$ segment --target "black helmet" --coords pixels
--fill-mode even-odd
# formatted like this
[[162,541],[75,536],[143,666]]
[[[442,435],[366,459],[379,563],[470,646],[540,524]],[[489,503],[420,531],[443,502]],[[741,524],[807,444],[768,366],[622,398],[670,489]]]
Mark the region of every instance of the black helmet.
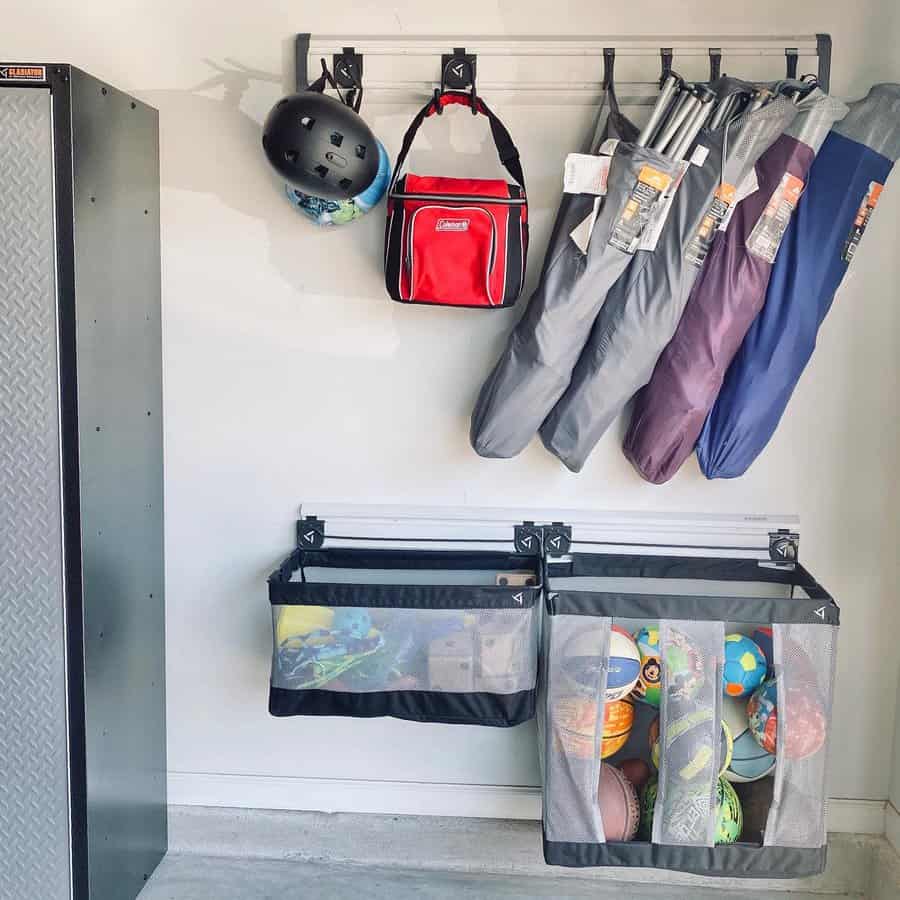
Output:
[[322,93],[325,83],[324,75],[308,89],[280,100],[269,113],[265,122],[262,143],[269,161],[276,171],[290,184],[308,194],[335,200],[349,199],[365,191],[375,179],[379,166],[379,150],[376,138],[364,121],[350,105]]

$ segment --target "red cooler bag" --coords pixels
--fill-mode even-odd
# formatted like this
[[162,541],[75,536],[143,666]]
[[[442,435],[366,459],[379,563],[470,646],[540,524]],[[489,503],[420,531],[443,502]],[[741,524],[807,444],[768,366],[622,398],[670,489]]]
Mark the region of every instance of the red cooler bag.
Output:
[[[528,240],[527,203],[519,154],[505,127],[480,98],[472,98],[468,93],[447,91],[428,103],[417,115],[406,134],[394,170],[388,197],[385,242],[385,273],[387,292],[397,302],[465,307],[498,308],[513,306],[523,288]],[[511,184],[499,179],[478,179],[400,174],[413,140],[424,119],[443,110],[449,104],[474,104],[473,111],[487,116],[501,162],[518,184]]]

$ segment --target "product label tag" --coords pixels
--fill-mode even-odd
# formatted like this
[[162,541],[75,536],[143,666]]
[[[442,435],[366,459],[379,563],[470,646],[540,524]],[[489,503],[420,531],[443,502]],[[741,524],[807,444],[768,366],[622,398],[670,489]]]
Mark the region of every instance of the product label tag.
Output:
[[736,194],[736,188],[732,185],[723,182],[718,187],[709,208],[700,223],[685,252],[685,259],[692,264],[699,267],[703,265],[710,249],[718,227],[728,212],[734,201]]
[[773,192],[766,207],[753,229],[747,241],[747,250],[771,264],[774,263],[785,232],[804,188],[804,183],[800,178],[785,172],[779,184]]
[[586,254],[593,229],[599,210],[603,201],[602,197],[597,196],[594,200],[592,212],[569,234],[571,238],[582,252],[582,254]]
[[10,65],[0,63],[0,81],[7,82],[43,82],[47,80],[46,71],[46,66],[30,65]]
[[709,152],[709,148],[699,143],[695,148],[690,159],[690,164],[702,167],[707,159]]
[[637,250],[642,233],[649,220],[655,204],[670,185],[672,177],[646,164],[641,170],[630,195],[615,224],[608,242],[612,246],[629,254],[633,254]]
[[730,205],[728,211],[719,226],[719,231],[726,231],[730,223],[738,204],[745,198],[755,192],[759,189],[758,179],[755,166],[737,188],[737,190],[734,202]]
[[564,171],[564,192],[571,194],[582,194],[605,195],[611,159],[608,155],[598,156],[585,154],[571,153],[566,157]]
[[842,260],[849,264],[852,260],[883,190],[884,184],[872,181],[867,192],[863,198],[857,213],[851,230],[845,243],[842,255]]
[[607,138],[597,152],[601,155],[613,156],[619,143],[619,139],[613,138]]
[[645,228],[639,242],[638,249],[652,252],[656,247],[662,230],[669,215],[674,198],[683,180],[685,174],[692,163],[688,161],[682,161],[669,186],[660,197],[651,211],[649,223]]

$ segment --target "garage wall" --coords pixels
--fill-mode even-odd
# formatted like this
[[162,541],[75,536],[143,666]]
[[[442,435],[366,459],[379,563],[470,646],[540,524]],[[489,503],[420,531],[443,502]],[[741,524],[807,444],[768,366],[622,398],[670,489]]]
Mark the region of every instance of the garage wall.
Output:
[[[401,308],[386,299],[380,281],[381,213],[342,231],[321,233],[294,214],[267,169],[259,148],[260,122],[289,82],[290,37],[294,32],[447,33],[449,47],[459,35],[533,33],[678,34],[830,32],[835,40],[832,90],[844,98],[860,96],[874,80],[900,79],[893,0],[822,4],[816,0],[760,0],[751,7],[703,0],[679,4],[634,0],[628,4],[484,2],[322,5],[258,0],[254,3],[92,0],[75,5],[37,0],[5,12],[2,53],[13,59],[68,60],[158,106],[161,126],[167,497],[169,758],[173,800],[357,808],[374,792],[382,806],[431,803],[438,785],[475,785],[475,811],[496,813],[497,788],[537,785],[535,741],[531,726],[503,731],[380,721],[270,719],[265,712],[270,629],[263,576],[289,547],[298,503],[308,501],[801,514],[803,559],[840,600],[844,610],[835,711],[842,739],[832,758],[831,796],[882,800],[888,795],[898,663],[896,467],[900,454],[896,399],[900,382],[898,308],[900,189],[888,190],[820,338],[819,347],[774,441],[746,478],[732,482],[705,482],[693,461],[664,488],[643,484],[620,454],[621,427],[612,428],[581,475],[570,475],[536,444],[514,461],[481,461],[467,446],[468,416],[478,387],[521,309],[484,317],[455,311]],[[523,151],[532,208],[531,284],[537,275],[558,198],[562,158],[579,143],[592,115],[586,107],[496,104]],[[393,154],[415,108],[373,104],[366,115]],[[482,152],[482,136],[458,123],[448,139],[458,153]],[[442,151],[433,131],[419,164],[433,165]]]

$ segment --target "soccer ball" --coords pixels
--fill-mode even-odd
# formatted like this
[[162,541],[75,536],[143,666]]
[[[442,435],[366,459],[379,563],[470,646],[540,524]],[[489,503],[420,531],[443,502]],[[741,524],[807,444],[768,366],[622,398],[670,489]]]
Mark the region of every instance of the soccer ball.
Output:
[[728,634],[725,639],[725,657],[723,673],[723,688],[726,695],[738,698],[748,697],[762,683],[766,676],[767,666],[766,658],[756,643],[743,634]]

